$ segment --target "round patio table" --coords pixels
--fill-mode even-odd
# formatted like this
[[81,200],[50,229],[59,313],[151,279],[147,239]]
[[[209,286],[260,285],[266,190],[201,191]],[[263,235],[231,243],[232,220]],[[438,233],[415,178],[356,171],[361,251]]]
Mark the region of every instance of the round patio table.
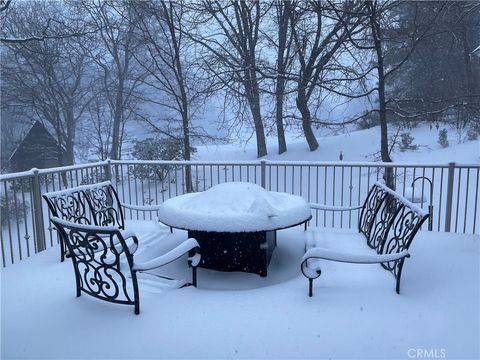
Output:
[[188,230],[188,237],[193,237],[199,242],[202,259],[199,266],[219,271],[242,271],[267,276],[267,269],[274,249],[276,245],[276,231],[306,223],[311,219],[311,212],[309,204],[301,197],[285,193],[268,191],[253,183],[239,182],[232,182],[216,185],[203,192],[185,194],[165,201],[159,208],[158,215],[161,222],[173,228]]

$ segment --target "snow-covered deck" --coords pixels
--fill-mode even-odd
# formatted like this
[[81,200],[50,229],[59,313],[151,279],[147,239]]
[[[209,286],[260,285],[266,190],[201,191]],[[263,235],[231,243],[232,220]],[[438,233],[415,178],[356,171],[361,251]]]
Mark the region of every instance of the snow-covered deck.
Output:
[[[2,270],[1,358],[209,358],[408,358],[418,350],[444,352],[447,358],[479,358],[479,340],[480,267],[479,240],[476,236],[421,232],[410,247],[412,258],[407,260],[402,278],[402,295],[395,294],[393,276],[376,265],[356,265],[325,262],[322,266],[323,274],[316,282],[314,296],[307,297],[307,280],[300,274],[300,260],[303,254],[304,234],[301,227],[280,231],[267,278],[245,273],[219,273],[199,268],[198,286],[172,290],[163,290],[155,284],[156,278],[145,276],[140,285],[141,314],[134,315],[132,307],[111,304],[96,300],[86,295],[76,298],[73,268],[69,261],[60,264],[58,247],[53,248]],[[172,235],[165,231],[165,247],[185,238],[186,232],[177,231]],[[178,274],[186,266],[176,263],[168,271]]]

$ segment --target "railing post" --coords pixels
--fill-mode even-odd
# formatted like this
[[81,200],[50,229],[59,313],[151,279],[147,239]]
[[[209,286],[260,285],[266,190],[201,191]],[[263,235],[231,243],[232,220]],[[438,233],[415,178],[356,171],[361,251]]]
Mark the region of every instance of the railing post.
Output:
[[109,180],[109,182],[112,178],[111,165],[111,161],[112,160],[108,159],[105,161],[104,170],[105,175],[106,179],[104,180]]
[[40,252],[46,249],[43,213],[42,206],[41,187],[39,173],[39,169],[33,168],[32,187],[32,194],[34,219],[35,235],[35,240],[36,244],[37,252]]
[[261,186],[264,188],[266,188],[266,160],[262,159],[260,162],[261,170]]
[[445,226],[444,231],[446,232],[450,232],[451,224],[452,205],[453,193],[454,178],[455,166],[455,162],[450,162],[449,164],[448,171],[447,194],[446,205],[445,222]]

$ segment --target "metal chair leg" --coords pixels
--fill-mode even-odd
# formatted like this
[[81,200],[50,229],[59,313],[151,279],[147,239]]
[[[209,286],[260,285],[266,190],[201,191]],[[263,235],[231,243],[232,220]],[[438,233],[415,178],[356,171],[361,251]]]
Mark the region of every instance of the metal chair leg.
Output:
[[192,266],[192,285],[195,287],[197,287],[197,267]]

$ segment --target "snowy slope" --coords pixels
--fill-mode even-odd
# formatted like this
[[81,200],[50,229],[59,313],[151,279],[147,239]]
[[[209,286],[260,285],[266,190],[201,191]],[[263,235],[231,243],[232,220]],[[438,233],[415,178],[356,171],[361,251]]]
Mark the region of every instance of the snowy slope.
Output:
[[[292,137],[287,140],[288,152],[281,155],[277,154],[276,138],[272,137],[267,139],[269,155],[264,158],[273,160],[338,161],[340,152],[344,153],[343,161],[373,161],[379,158],[374,156],[380,147],[380,127],[375,127],[370,129],[353,131],[347,134],[319,136],[318,140],[320,145],[316,151],[310,152],[304,138]],[[432,163],[446,163],[451,161],[465,163],[478,163],[480,159],[480,144],[479,140],[457,144],[455,138],[449,138],[450,146],[444,149],[437,143],[438,131],[434,127],[431,131],[428,125],[424,125],[410,131],[414,139],[414,143],[420,147],[415,151],[400,152],[397,147],[393,154],[393,160],[399,162]],[[197,156],[199,160],[256,160],[256,147],[253,139],[250,143],[243,145],[239,142],[223,145],[199,146]]]

